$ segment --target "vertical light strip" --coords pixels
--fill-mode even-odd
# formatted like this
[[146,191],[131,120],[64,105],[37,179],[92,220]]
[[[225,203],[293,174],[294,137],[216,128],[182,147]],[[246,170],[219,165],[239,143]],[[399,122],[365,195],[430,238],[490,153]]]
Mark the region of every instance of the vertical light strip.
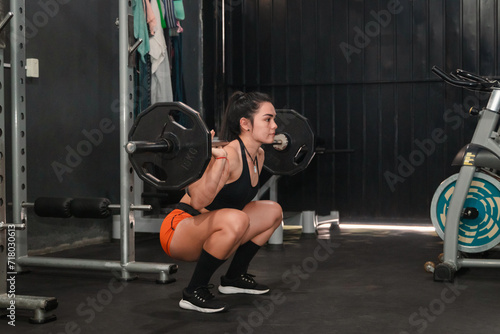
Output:
[[434,226],[422,225],[389,225],[367,224],[346,224],[342,223],[338,225],[342,229],[356,229],[379,230],[391,230],[406,231],[429,232],[435,232]]
[[[223,0],[221,2],[222,6],[221,8],[222,16],[221,14],[222,20],[222,68],[222,73],[224,84],[225,85],[225,55],[226,43],[225,36],[226,38],[225,25],[225,1]],[[225,86],[223,87],[225,90]]]

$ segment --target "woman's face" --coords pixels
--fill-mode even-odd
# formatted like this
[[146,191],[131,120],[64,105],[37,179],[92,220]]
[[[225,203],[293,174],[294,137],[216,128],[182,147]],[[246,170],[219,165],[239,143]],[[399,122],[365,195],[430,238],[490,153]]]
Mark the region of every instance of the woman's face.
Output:
[[257,111],[254,115],[253,124],[251,129],[252,137],[256,140],[263,143],[268,144],[274,143],[273,142],[277,125],[275,122],[276,112],[274,107],[271,103],[267,102],[263,102]]

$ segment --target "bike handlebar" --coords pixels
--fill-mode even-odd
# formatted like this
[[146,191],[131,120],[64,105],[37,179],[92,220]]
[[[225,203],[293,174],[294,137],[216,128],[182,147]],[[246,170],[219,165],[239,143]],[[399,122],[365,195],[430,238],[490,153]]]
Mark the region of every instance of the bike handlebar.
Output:
[[446,73],[436,66],[432,66],[432,71],[446,82],[452,85],[471,90],[490,91],[495,87],[500,87],[498,80],[492,80],[469,72],[459,69],[449,74]]

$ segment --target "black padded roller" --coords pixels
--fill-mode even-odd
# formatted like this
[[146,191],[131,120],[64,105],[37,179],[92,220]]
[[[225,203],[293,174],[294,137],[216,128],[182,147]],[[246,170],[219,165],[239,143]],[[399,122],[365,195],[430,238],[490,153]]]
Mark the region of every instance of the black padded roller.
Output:
[[67,198],[45,197],[40,197],[35,200],[34,207],[34,211],[36,215],[43,217],[49,217],[68,218],[72,216],[71,210],[71,206],[72,198]]
[[81,218],[96,218],[100,219],[109,217],[111,215],[111,211],[108,207],[110,203],[109,199],[105,198],[74,198],[71,204],[71,212],[74,217]]

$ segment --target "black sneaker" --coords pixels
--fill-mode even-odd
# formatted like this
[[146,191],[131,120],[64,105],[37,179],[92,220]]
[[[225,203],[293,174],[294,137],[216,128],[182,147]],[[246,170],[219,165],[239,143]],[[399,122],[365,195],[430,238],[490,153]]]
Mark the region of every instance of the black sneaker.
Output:
[[235,279],[228,279],[224,276],[221,277],[221,284],[218,288],[219,292],[226,294],[235,294],[239,293],[254,294],[264,294],[268,292],[269,288],[263,284],[259,284],[252,278],[256,276],[246,273]]
[[192,293],[187,292],[185,288],[183,291],[183,299],[179,302],[179,306],[184,309],[197,311],[204,313],[213,313],[225,311],[227,309],[227,305],[224,303],[216,300],[213,294],[208,290],[214,287],[212,284],[207,286],[199,287]]

